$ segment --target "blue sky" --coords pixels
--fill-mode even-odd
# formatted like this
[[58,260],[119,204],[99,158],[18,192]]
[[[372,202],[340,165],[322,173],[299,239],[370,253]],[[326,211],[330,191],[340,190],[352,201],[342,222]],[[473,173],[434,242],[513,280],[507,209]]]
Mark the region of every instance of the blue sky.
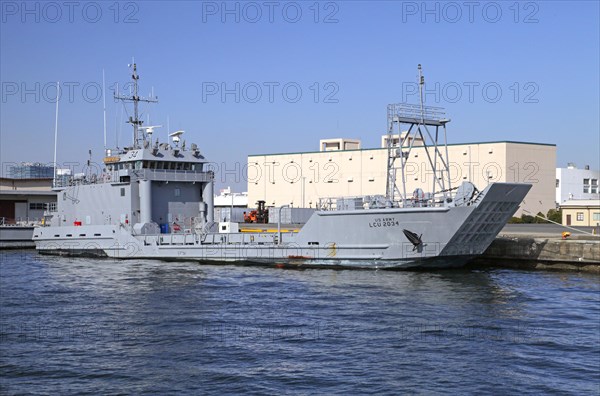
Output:
[[[103,145],[102,99],[96,89],[102,85],[102,68],[106,72],[108,141],[113,147],[118,130],[120,146],[131,141],[131,127],[121,123],[122,106],[113,102],[111,88],[127,82],[132,56],[138,64],[142,94],[154,90],[161,103],[143,107],[144,118],[165,125],[159,134],[166,138],[168,117],[171,130],[185,129],[187,142],[197,142],[208,159],[235,168],[236,161],[244,165],[248,154],[317,150],[320,137],[360,137],[364,147],[376,147],[386,127],[386,104],[419,99],[409,91],[415,86],[417,64],[422,63],[428,91],[427,104],[445,107],[450,118],[449,142],[513,140],[558,144],[557,166],[570,162],[600,168],[599,69],[599,2],[372,2],[171,2],[151,1],[125,2],[75,2],[71,9],[63,3],[3,2],[0,30],[0,74],[2,85],[0,128],[2,164],[24,161],[52,162],[53,150],[55,81],[61,81],[63,92],[60,102],[58,162],[84,162],[89,148],[100,162]],[[223,87],[231,92],[222,97]]]

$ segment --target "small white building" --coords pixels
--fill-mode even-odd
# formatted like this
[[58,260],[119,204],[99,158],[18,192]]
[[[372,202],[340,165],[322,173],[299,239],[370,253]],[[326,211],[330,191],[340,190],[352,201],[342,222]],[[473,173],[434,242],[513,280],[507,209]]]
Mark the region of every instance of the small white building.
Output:
[[237,193],[231,192],[231,186],[220,190],[220,194],[214,196],[214,207],[229,207],[248,208],[248,192]]
[[587,164],[583,169],[578,169],[574,163],[569,163],[567,168],[556,168],[556,203],[560,206],[565,202],[571,200],[596,200],[600,199],[600,192],[598,184],[600,177],[600,171],[596,170],[591,170]]
[[360,140],[356,139],[342,138],[333,138],[329,139],[320,139],[320,151],[328,151],[351,150],[357,150],[361,148],[361,144]]
[[563,202],[560,206],[562,210],[562,224],[569,226],[585,226],[598,227],[600,224],[600,199],[583,199],[581,200],[570,200]]
[[[248,192],[236,193],[231,191],[231,186],[220,190],[220,194],[214,196],[214,215],[215,221],[224,223],[237,222],[244,222],[244,214],[248,209]],[[225,232],[236,232],[231,229],[222,230],[220,225],[219,230]]]

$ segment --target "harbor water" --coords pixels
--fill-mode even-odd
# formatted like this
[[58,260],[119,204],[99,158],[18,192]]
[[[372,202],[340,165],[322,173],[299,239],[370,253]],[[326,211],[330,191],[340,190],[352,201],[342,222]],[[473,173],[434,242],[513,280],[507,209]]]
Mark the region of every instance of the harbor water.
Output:
[[42,256],[31,250],[0,251],[0,394],[164,394],[181,393],[308,394],[493,393],[598,395],[600,391],[600,276],[592,274],[495,269],[428,272],[360,270],[296,270],[229,265],[202,265],[196,262],[123,261]]

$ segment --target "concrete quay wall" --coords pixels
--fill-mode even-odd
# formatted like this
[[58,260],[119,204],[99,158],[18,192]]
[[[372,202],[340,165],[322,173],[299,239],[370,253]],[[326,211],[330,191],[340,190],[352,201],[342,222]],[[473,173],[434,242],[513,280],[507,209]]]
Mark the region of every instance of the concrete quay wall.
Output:
[[516,268],[574,270],[600,273],[600,238],[590,236],[585,238],[579,236],[574,239],[561,239],[553,237],[547,237],[519,235],[503,235],[498,237],[480,258],[476,260],[476,265],[485,265]]

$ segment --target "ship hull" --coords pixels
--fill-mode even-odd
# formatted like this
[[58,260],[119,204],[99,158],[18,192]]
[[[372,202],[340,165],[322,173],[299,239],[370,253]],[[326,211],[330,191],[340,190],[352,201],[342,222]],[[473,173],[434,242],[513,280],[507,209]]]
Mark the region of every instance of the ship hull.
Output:
[[427,257],[416,259],[378,260],[350,259],[281,258],[252,258],[248,257],[242,258],[200,258],[192,252],[189,256],[184,255],[174,256],[165,255],[157,256],[152,255],[110,256],[102,249],[38,249],[38,253],[44,255],[86,258],[127,260],[140,259],[158,260],[170,262],[181,261],[196,261],[200,264],[210,264],[270,267],[293,269],[315,268],[324,269],[372,269],[389,270],[412,269],[426,269],[430,270],[458,268],[462,267],[477,256],[447,256]]
[[30,248],[34,246],[32,239],[34,228],[33,226],[17,226],[10,225],[6,226],[0,226],[0,249],[13,249]]

